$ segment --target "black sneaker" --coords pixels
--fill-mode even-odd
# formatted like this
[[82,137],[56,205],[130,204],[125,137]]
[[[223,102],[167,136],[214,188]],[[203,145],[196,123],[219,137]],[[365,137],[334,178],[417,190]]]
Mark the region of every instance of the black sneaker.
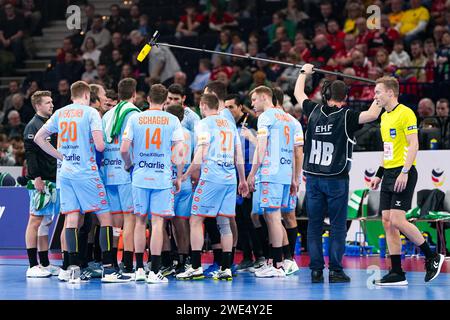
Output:
[[311,279],[312,283],[322,283],[324,282],[323,271],[321,270],[313,270],[311,273]]
[[425,277],[425,282],[428,282],[434,280],[439,274],[441,270],[442,265],[445,259],[445,257],[441,254],[436,254],[433,258],[427,259],[425,261],[426,274]]
[[171,275],[175,274],[175,266],[171,265],[172,266],[164,267],[162,266],[160,269],[161,274],[165,277],[167,277]]
[[241,272],[249,270],[247,269],[251,267],[252,267],[254,263],[255,262],[249,259],[245,259],[241,261],[237,267],[237,272]]
[[87,281],[91,280],[92,276],[92,272],[90,268],[88,266],[87,268],[83,268],[81,272],[80,279],[82,281]]
[[336,271],[330,270],[329,273],[329,283],[347,283],[351,281],[350,277],[347,276],[344,272],[345,271]]
[[383,286],[404,286],[408,285],[408,281],[406,280],[405,273],[403,272],[399,273],[395,272],[391,269],[388,274],[385,275],[382,279],[378,280],[374,280],[373,283],[374,285]]

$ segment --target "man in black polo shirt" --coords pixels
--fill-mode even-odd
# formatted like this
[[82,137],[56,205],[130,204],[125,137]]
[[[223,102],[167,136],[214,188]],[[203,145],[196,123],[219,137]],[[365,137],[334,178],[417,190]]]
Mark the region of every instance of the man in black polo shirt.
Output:
[[324,281],[323,275],[324,263],[322,248],[322,230],[324,217],[327,213],[331,225],[329,254],[329,283],[349,282],[350,278],[343,272],[342,259],[345,249],[347,209],[349,186],[349,172],[351,164],[352,150],[354,142],[354,133],[361,124],[373,121],[377,119],[382,109],[374,102],[367,112],[358,112],[343,107],[346,102],[348,88],[343,81],[338,80],[325,84],[322,90],[323,104],[315,103],[308,99],[304,91],[306,76],[313,73],[313,65],[305,63],[297,80],[294,93],[298,102],[303,108],[305,115],[309,117],[305,138],[303,170],[306,176],[306,203],[308,218],[308,233],[307,237],[312,283],[320,283]]
[[[50,265],[48,257],[48,230],[54,215],[59,213],[59,199],[54,202],[51,200],[52,196],[51,189],[56,189],[56,159],[46,153],[34,143],[34,138],[36,134],[52,114],[53,110],[53,105],[50,91],[37,91],[32,95],[31,100],[33,106],[36,111],[36,115],[32,119],[25,128],[24,135],[25,154],[28,170],[27,177],[29,181],[28,185],[32,185],[33,189],[29,190],[30,198],[30,215],[26,231],[26,246],[30,265],[26,273],[27,277],[48,277],[59,274],[59,268],[54,266]],[[55,134],[51,138],[51,143],[56,147],[57,138]],[[48,201],[47,205],[43,206],[39,201]],[[37,259],[38,247],[40,264]]]

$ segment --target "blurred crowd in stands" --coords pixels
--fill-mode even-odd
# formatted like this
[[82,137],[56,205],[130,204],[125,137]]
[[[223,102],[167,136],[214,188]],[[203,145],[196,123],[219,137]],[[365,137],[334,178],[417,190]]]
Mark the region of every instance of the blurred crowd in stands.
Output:
[[[286,1],[266,0],[200,0],[196,1],[162,0],[142,1],[125,5],[121,2],[111,5],[109,17],[96,14],[95,0],[90,2],[80,1],[61,1],[64,8],[72,4],[81,5],[83,18],[82,28],[74,33],[68,32],[46,72],[29,74],[23,83],[11,80],[0,95],[0,165],[20,164],[23,159],[23,146],[22,137],[24,126],[35,114],[29,98],[37,89],[48,89],[54,92],[53,100],[55,111],[70,102],[70,84],[79,79],[103,85],[107,89],[111,106],[116,102],[115,92],[118,82],[125,77],[134,77],[138,82],[138,108],[147,109],[146,95],[151,84],[160,83],[167,85],[178,83],[184,87],[187,105],[196,111],[201,92],[209,80],[221,80],[227,84],[229,93],[241,94],[247,106],[251,108],[247,93],[253,88],[262,84],[281,87],[285,94],[284,108],[306,125],[307,120],[292,94],[300,68],[245,59],[232,58],[217,54],[209,55],[187,50],[154,47],[144,62],[139,63],[136,58],[141,49],[156,29],[160,32],[160,42],[197,47],[223,52],[273,59],[298,64],[309,62],[319,68],[372,79],[385,75],[394,75],[399,79],[401,86],[400,101],[412,108],[418,116],[421,149],[450,149],[450,122],[449,113],[450,83],[450,0],[387,0],[383,1],[341,0],[290,0]],[[22,68],[24,59],[33,57],[33,36],[42,36],[42,29],[50,21],[43,21],[42,16],[52,1],[22,0],[0,0],[0,75],[16,75],[17,69]],[[374,95],[374,87],[365,83],[344,78],[349,87],[348,107],[363,110],[369,107]],[[378,122],[364,125],[357,133],[355,151],[370,151],[383,150]],[[321,87],[325,79],[332,80],[337,77],[315,73],[308,85],[311,100],[321,101]],[[365,10],[372,4],[380,8],[380,16],[374,16]]]

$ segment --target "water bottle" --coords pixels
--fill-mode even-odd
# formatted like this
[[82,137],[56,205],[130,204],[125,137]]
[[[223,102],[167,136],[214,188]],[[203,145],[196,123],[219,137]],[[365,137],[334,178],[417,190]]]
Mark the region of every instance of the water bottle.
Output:
[[401,240],[401,259],[404,259],[405,258],[406,244],[406,239],[404,235],[402,235],[400,236]]
[[437,150],[438,148],[438,143],[437,139],[433,138],[430,141],[430,150]]
[[328,256],[329,248],[329,232],[327,231],[323,234],[322,238],[323,246],[323,256]]
[[385,258],[386,256],[386,241],[385,234],[384,236],[383,234],[379,236],[379,248],[380,258]]
[[295,255],[301,255],[301,234],[299,233],[297,233],[297,237],[295,247]]

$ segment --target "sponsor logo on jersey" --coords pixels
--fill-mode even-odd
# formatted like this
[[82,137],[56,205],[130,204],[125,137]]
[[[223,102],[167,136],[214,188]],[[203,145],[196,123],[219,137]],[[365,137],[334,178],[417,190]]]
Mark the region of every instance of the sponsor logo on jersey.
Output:
[[104,162],[103,162],[105,166],[108,165],[117,165],[121,166],[122,164],[122,160],[120,159],[104,159]]
[[164,169],[165,167],[165,165],[159,161],[155,162],[140,161],[138,165],[139,165],[139,168],[159,169]]
[[292,164],[292,160],[282,157],[280,159],[280,164],[285,164],[289,165]]

